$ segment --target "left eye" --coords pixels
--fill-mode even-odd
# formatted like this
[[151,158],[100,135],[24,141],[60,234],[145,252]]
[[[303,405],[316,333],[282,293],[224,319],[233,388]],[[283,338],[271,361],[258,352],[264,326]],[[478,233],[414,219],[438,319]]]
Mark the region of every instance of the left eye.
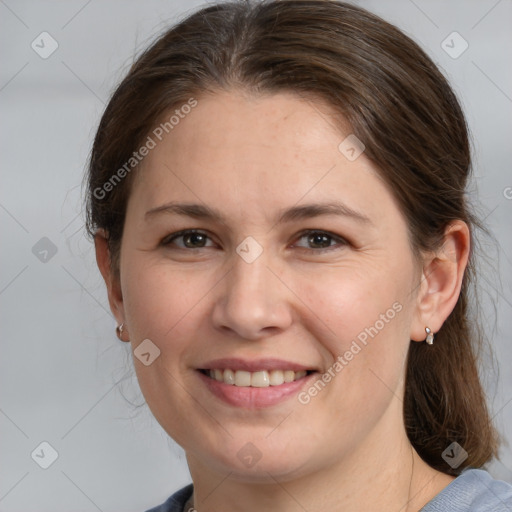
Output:
[[320,231],[309,231],[304,233],[300,236],[299,240],[304,240],[307,245],[295,244],[301,247],[312,249],[329,249],[337,245],[345,245],[348,243],[340,237],[326,232]]

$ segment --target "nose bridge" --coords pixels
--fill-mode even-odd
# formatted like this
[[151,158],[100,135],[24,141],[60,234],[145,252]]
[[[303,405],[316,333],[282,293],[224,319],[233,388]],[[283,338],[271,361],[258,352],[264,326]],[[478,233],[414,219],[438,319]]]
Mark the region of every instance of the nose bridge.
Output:
[[242,243],[237,250],[237,254],[233,259],[233,267],[226,277],[222,290],[216,301],[213,316],[213,320],[217,328],[232,331],[245,339],[256,339],[270,332],[284,329],[291,323],[291,315],[287,301],[286,289],[269,268],[272,263],[267,252],[263,251],[254,259],[246,257],[255,247],[244,248],[249,250],[243,253],[244,247]]

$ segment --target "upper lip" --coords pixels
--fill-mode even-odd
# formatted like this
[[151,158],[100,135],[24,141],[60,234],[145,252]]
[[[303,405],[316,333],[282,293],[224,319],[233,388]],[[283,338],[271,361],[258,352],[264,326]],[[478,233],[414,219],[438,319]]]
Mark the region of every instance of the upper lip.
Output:
[[308,371],[317,371],[310,366],[306,366],[298,363],[274,358],[251,359],[233,358],[222,358],[206,362],[201,366],[197,368],[202,370],[225,369],[229,369],[233,371],[245,371],[254,372],[266,370],[284,370],[299,371],[303,370]]

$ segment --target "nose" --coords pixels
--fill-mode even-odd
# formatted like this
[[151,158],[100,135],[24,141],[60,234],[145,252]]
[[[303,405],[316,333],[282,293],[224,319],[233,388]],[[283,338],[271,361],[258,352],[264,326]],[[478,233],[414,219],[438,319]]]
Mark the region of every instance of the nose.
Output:
[[248,263],[237,255],[234,259],[234,265],[232,269],[226,276],[219,288],[213,311],[212,318],[215,328],[246,340],[257,340],[267,336],[274,335],[288,328],[292,322],[292,315],[290,298],[291,292],[270,267],[263,253],[256,261]]

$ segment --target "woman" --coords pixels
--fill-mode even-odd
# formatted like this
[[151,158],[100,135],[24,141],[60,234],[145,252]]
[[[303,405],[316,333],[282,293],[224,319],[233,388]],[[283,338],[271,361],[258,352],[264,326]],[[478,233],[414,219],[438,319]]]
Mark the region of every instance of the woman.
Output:
[[476,222],[464,200],[471,160],[465,118],[449,85],[426,54],[399,30],[361,8],[333,1],[284,1],[276,2],[236,2],[210,6],[184,20],[161,37],[135,63],[108,103],[94,142],[89,169],[88,223],[121,341],[132,342],[137,377],[149,407],[166,432],[185,449],[193,482],[152,512],[191,510],[360,511],[504,511],[512,508],[512,487],[491,477],[479,467],[496,455],[497,442],[477,373],[478,332],[467,300],[474,272],[471,238]]

